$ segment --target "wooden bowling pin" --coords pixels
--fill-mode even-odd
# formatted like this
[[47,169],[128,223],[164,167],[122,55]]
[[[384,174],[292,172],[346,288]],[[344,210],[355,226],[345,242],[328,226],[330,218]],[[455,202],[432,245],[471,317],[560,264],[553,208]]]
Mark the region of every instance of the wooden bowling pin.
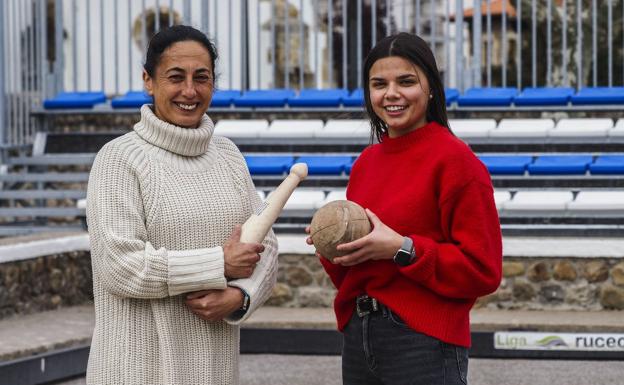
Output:
[[242,225],[240,242],[248,243],[261,243],[281,212],[289,197],[298,185],[308,175],[308,166],[304,163],[296,163],[291,168],[289,174],[279,186],[269,195],[265,201],[247,221]]

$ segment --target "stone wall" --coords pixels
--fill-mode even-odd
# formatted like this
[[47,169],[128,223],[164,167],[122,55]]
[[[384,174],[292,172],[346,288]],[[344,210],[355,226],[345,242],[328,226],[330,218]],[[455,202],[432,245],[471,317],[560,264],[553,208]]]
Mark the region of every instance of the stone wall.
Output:
[[[479,299],[475,306],[496,309],[525,309],[596,310],[613,309],[624,310],[624,262],[615,258],[567,258],[563,259],[547,258],[505,258],[503,269],[504,278],[498,290],[492,294]],[[278,282],[269,303],[276,306],[299,307],[331,306],[336,291],[314,255],[281,255],[280,260],[280,270],[278,276]]]
[[498,309],[526,309],[537,310],[544,309],[583,310],[624,309],[624,263],[621,259],[607,258],[542,258],[505,258],[503,265],[503,280],[498,290],[494,293],[479,299],[476,306]]
[[82,304],[92,301],[92,277],[90,257],[89,252],[70,252],[62,254],[0,264],[0,319],[15,314],[24,314],[57,308],[63,306],[68,306]]
[[[616,258],[508,258],[504,262],[502,283],[497,292],[479,299],[475,306],[496,309],[526,309],[593,310],[624,309],[624,260]],[[90,256],[88,252],[71,252],[26,260],[0,264],[0,318],[16,314],[23,314],[66,306],[88,303],[92,301],[92,282]],[[282,254],[279,261],[278,282],[268,303],[273,306],[294,307],[331,307],[336,291],[315,255]]]
[[272,295],[267,304],[274,306],[295,307],[331,307],[336,291],[334,287],[319,261],[317,257],[313,255],[291,254],[280,255],[277,282]]

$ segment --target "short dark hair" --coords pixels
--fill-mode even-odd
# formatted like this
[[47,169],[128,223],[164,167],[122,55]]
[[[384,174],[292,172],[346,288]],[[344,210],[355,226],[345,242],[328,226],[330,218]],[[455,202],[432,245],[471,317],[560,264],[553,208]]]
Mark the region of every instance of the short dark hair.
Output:
[[426,113],[426,118],[429,122],[434,121],[450,130],[447,114],[444,89],[434,56],[427,43],[421,38],[413,34],[403,32],[382,38],[369,53],[365,60],[363,73],[365,106],[369,117],[374,134],[380,142],[383,135],[387,133],[387,124],[374,113],[370,98],[369,82],[370,71],[374,63],[378,60],[392,56],[402,57],[422,69],[428,80],[432,100],[429,101]]
[[168,48],[175,43],[183,41],[195,41],[203,45],[207,50],[211,59],[213,80],[215,76],[215,63],[218,57],[217,51],[215,46],[204,33],[192,27],[184,25],[175,25],[160,31],[153,36],[149,43],[144,68],[150,77],[154,77],[156,68],[159,63],[162,53]]

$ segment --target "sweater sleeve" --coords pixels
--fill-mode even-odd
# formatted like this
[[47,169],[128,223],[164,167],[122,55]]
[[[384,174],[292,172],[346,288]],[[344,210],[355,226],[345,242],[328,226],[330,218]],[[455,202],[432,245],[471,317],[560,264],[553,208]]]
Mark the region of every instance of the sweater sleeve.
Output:
[[409,266],[400,268],[401,273],[443,296],[461,299],[483,296],[496,290],[501,281],[502,261],[502,245],[499,221],[492,194],[492,187],[475,180],[469,183],[443,202],[440,208],[443,227],[448,234],[449,242],[440,242],[421,235],[410,235],[414,242],[417,258],[416,262]]
[[[146,203],[143,199],[142,188],[148,186],[149,164],[137,150],[129,154],[113,146],[105,146],[96,158],[91,171],[88,185],[87,214],[91,246],[92,262],[94,273],[107,291],[118,296],[148,299],[178,295],[186,292],[209,289],[222,289],[226,287],[224,272],[223,252],[221,247],[206,248],[191,250],[168,250],[164,248],[155,249],[147,239],[146,222]],[[140,180],[145,182],[142,187]]]
[[[262,243],[266,247],[250,278],[230,280],[227,285],[237,287],[243,290],[249,295],[250,299],[249,307],[246,312],[242,317],[238,318],[231,316],[223,320],[230,324],[240,324],[245,320],[270,297],[277,278],[278,260],[278,247],[277,238],[271,229],[266,236]],[[251,213],[256,211],[263,203],[255,189],[253,182],[245,161],[242,155],[236,146],[230,141],[224,138],[220,138],[226,156],[234,170],[235,176],[240,178],[239,182],[243,189],[242,194],[248,196],[250,200]]]

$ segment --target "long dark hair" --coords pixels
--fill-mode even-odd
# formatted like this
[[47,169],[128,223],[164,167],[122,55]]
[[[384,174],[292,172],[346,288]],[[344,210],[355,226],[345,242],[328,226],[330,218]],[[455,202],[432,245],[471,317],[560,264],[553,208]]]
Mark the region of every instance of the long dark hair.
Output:
[[444,89],[434,56],[427,43],[419,37],[408,33],[402,32],[397,34],[388,36],[379,41],[372,49],[366,58],[364,65],[363,77],[365,106],[371,123],[372,131],[379,142],[388,130],[385,122],[374,113],[370,98],[369,81],[370,71],[373,65],[377,60],[392,56],[402,57],[422,69],[428,80],[432,98],[428,103],[426,114],[427,122],[436,122],[451,131],[448,122]]
[[164,51],[175,43],[183,41],[195,41],[203,45],[207,50],[209,54],[212,66],[212,73],[213,81],[215,78],[215,63],[218,57],[217,51],[215,46],[204,33],[192,27],[183,25],[177,25],[163,29],[153,36],[149,43],[144,68],[150,77],[154,77],[156,68]]

